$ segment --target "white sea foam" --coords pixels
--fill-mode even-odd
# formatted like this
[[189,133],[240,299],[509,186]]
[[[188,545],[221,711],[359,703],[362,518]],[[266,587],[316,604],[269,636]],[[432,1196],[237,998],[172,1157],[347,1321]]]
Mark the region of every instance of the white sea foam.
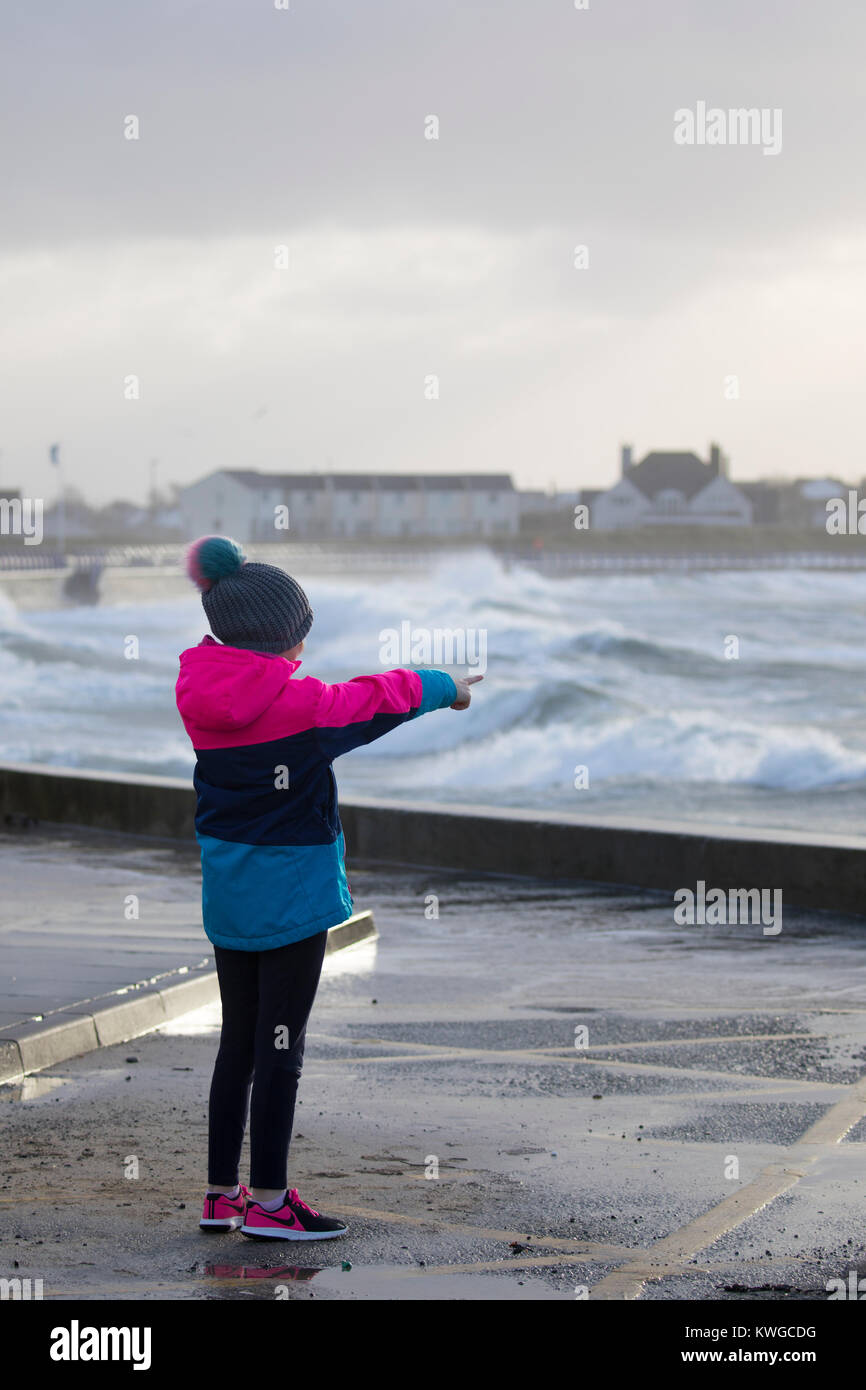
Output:
[[[380,633],[407,620],[416,628],[484,628],[487,632],[487,671],[468,714],[430,716],[340,761],[342,791],[373,791],[406,799],[458,799],[580,810],[588,803],[574,787],[574,767],[588,766],[592,802],[632,794],[637,810],[675,808],[679,789],[698,788],[709,809],[733,790],[765,797],[772,793],[781,807],[819,791],[832,812],[828,793],[855,787],[866,811],[866,730],[862,716],[864,667],[862,580],[851,574],[779,572],[580,576],[556,580],[519,565],[506,572],[490,553],[445,557],[434,570],[381,579],[299,576],[316,612],[300,672],[334,681],[379,668]],[[20,613],[0,594],[0,758],[189,776],[194,761],[173,702],[178,652],[198,641],[207,629],[199,602],[192,593],[187,599]],[[124,641],[131,634],[139,641],[140,659],[125,660]],[[725,638],[739,639],[739,660],[725,659]]]

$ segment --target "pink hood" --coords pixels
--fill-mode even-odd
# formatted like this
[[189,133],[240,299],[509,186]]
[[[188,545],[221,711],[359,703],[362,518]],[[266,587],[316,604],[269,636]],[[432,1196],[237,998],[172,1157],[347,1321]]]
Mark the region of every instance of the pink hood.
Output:
[[267,654],[221,645],[207,635],[198,646],[185,650],[180,657],[180,672],[176,685],[177,706],[187,730],[227,734],[246,729],[267,713],[282,694],[301,662]]

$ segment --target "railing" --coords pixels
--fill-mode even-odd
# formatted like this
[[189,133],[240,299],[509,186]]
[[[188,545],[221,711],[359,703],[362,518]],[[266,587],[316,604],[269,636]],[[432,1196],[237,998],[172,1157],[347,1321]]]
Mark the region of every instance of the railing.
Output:
[[[800,569],[827,570],[866,570],[866,552],[853,554],[824,549],[817,551],[768,551],[757,553],[716,552],[670,553],[636,553],[498,548],[494,553],[505,565],[525,565],[549,574],[646,572],[655,571]],[[251,545],[249,553],[266,562],[349,572],[392,571],[429,567],[458,550],[385,548],[331,545],[286,545]],[[19,550],[0,554],[0,570],[33,572],[85,568],[95,566],[125,568],[181,568],[185,549],[179,545],[115,546],[70,552],[65,559],[57,552]]]
[[777,551],[754,554],[744,553],[637,554],[585,552],[581,554],[557,551],[522,554],[500,554],[502,559],[515,563],[526,564],[551,573],[647,571],[803,569],[838,570],[866,570],[866,550],[860,554],[842,554],[823,550],[812,552]]
[[[180,568],[184,558],[184,547],[165,545],[152,546],[111,546],[99,549],[69,551],[64,559],[58,552],[20,550],[0,554],[0,571],[53,571],[74,568],[86,568],[96,565],[108,568]],[[344,546],[276,545],[252,544],[246,548],[251,557],[268,563],[301,565],[307,563],[343,570],[369,570],[419,568],[432,563],[443,551],[377,549],[373,546],[348,549]]]

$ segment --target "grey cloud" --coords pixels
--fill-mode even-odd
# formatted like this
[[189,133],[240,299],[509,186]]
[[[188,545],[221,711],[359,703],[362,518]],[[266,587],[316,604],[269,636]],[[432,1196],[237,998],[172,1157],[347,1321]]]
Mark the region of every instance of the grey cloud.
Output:
[[[708,246],[767,244],[804,225],[863,214],[863,191],[857,177],[864,121],[858,91],[866,20],[856,3],[757,5],[751,0],[711,6],[698,0],[592,2],[584,13],[562,0],[463,4],[418,0],[373,0],[373,4],[293,0],[289,13],[242,1],[180,4],[173,0],[121,5],[103,0],[80,7],[44,3],[6,16],[6,51],[12,57],[2,99],[8,139],[2,169],[10,201],[4,221],[6,243],[111,239],[152,234],[201,237],[261,231],[271,236],[326,218],[348,225],[473,223],[509,230],[556,227],[565,238],[589,225],[595,237],[627,239],[629,265],[640,275],[640,245],[647,237],[699,240]],[[724,106],[780,106],[784,113],[784,154],[772,161],[755,149],[681,149],[672,144],[673,111],[700,98]],[[124,141],[121,119],[132,111],[142,120],[140,141]],[[433,111],[442,121],[439,143],[423,140],[423,117]]]

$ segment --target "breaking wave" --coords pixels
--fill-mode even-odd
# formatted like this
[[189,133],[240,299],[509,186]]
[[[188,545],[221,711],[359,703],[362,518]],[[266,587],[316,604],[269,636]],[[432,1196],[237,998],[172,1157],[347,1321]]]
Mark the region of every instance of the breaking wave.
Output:
[[[839,828],[850,828],[852,807],[866,809],[866,760],[864,602],[858,575],[786,572],[689,574],[583,575],[557,580],[518,566],[504,569],[490,553],[445,556],[429,573],[374,578],[297,576],[310,594],[315,617],[300,672],[333,681],[381,667],[382,633],[408,623],[414,632],[461,628],[485,636],[484,677],[469,715],[424,718],[340,761],[342,793],[365,792],[407,800],[459,800],[575,811],[628,810],[636,816],[674,814],[686,804],[722,815],[728,802],[748,821],[807,817],[806,798],[821,793],[824,823],[833,823],[832,792],[846,792]],[[173,704],[178,654],[207,631],[199,601],[192,595],[86,608],[20,611],[0,593],[0,758],[188,777],[195,761]],[[589,788],[574,788],[578,767],[588,769]],[[126,656],[130,636],[139,643],[136,659]]]

